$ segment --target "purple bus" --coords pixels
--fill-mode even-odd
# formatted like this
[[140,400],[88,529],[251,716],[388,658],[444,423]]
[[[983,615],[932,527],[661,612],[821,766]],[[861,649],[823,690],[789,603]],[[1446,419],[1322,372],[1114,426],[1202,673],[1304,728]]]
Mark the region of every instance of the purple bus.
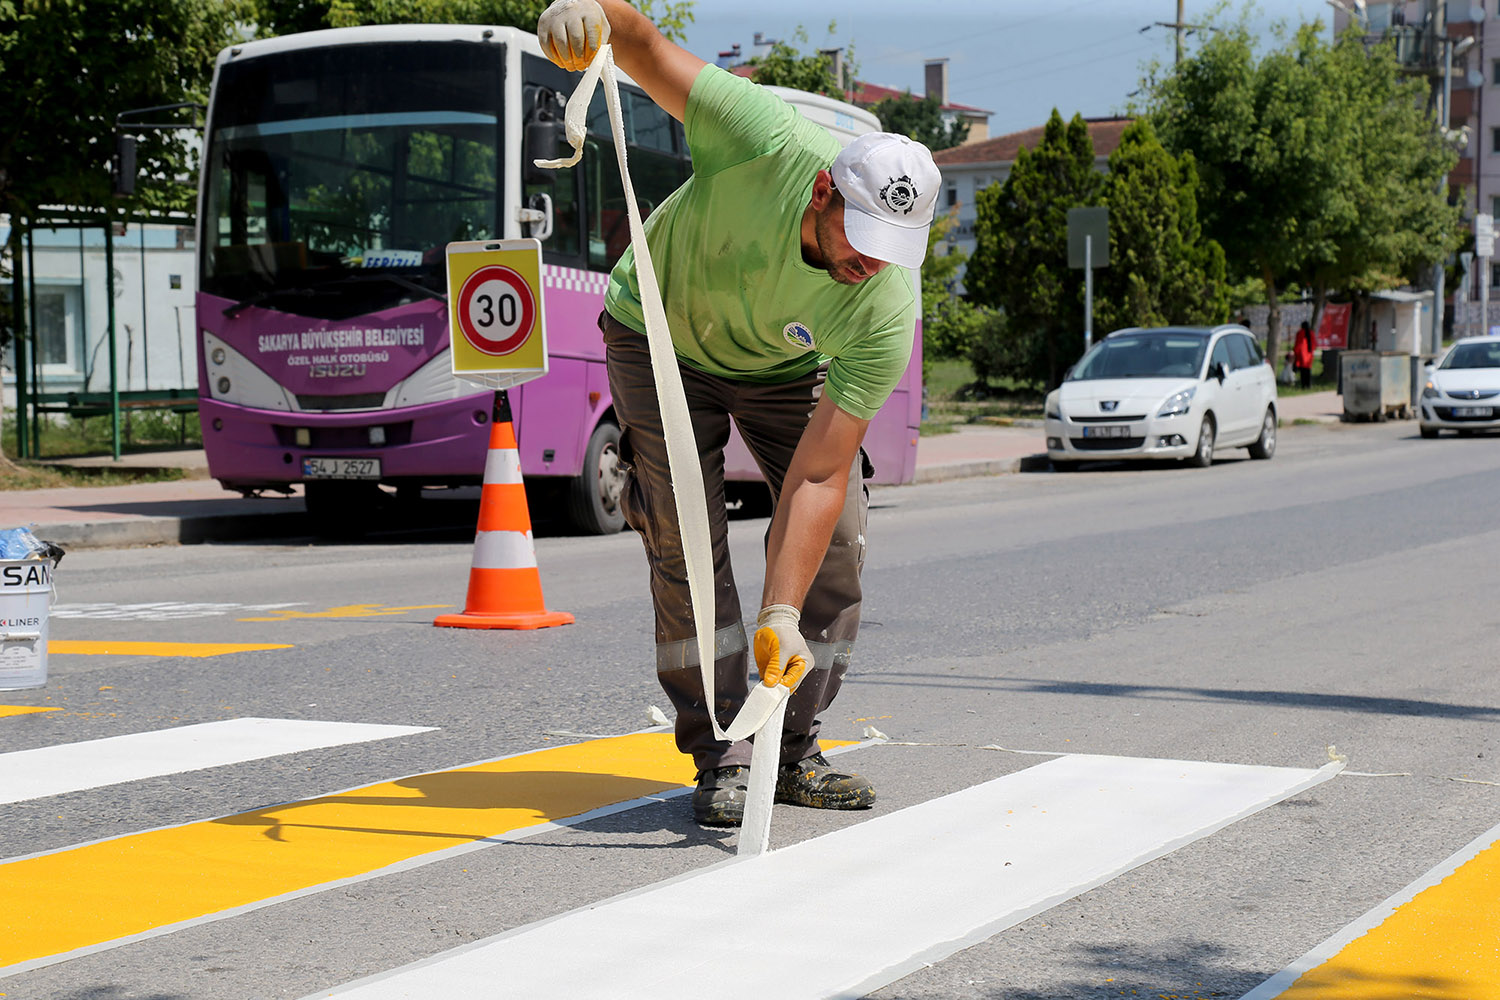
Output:
[[[199,203],[199,413],[210,473],[227,488],[251,494],[302,487],[309,513],[321,530],[348,533],[393,498],[420,498],[423,489],[478,484],[484,470],[493,394],[452,377],[449,351],[445,251],[448,242],[533,236],[541,240],[550,373],[509,392],[527,486],[550,495],[583,532],[620,531],[618,438],[597,323],[609,270],[628,244],[628,226],[602,95],[596,95],[584,159],[573,170],[541,171],[529,164],[557,152],[563,105],[577,79],[542,57],[534,35],[509,27],[402,25],[317,31],[236,45],[218,55],[211,97]],[[692,171],[681,126],[632,85],[621,93],[632,176],[643,213],[647,214]],[[919,337],[908,374],[869,429],[865,444],[880,483],[912,480],[921,404]],[[726,476],[738,498],[765,510],[770,500],[754,461],[736,433],[726,456]],[[794,103],[837,135],[871,130],[875,119],[851,106],[792,92]]]

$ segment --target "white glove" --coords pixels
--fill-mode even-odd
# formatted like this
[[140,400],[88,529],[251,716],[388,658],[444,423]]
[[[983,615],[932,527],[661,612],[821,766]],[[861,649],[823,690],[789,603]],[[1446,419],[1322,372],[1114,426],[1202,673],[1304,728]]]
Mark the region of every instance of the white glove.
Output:
[[537,34],[543,53],[560,67],[572,71],[581,71],[588,67],[600,47],[609,40],[610,25],[598,0],[555,0],[538,19]]
[[800,611],[789,605],[778,604],[765,607],[759,612],[754,640],[754,651],[762,683],[767,687],[783,685],[794,691],[813,661],[813,657],[799,629]]

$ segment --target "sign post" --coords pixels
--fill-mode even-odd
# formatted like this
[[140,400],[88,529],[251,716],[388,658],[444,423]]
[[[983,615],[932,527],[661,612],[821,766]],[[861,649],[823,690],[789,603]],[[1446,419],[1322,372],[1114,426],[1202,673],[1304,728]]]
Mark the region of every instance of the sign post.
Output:
[[1068,266],[1072,268],[1082,268],[1085,272],[1085,351],[1092,345],[1093,269],[1109,266],[1108,207],[1080,207],[1069,209],[1067,214]]
[[1486,335],[1492,332],[1489,315],[1490,261],[1494,251],[1495,233],[1492,214],[1480,213],[1474,217],[1475,245],[1475,253],[1480,265],[1481,315],[1480,333]]

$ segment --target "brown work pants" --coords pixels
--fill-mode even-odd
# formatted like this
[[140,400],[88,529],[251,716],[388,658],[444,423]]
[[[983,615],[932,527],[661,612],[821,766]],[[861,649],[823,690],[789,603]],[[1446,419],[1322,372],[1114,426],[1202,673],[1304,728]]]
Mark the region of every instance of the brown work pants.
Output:
[[[603,313],[600,320],[615,411],[622,426],[621,455],[629,470],[621,504],[627,521],[642,537],[649,563],[651,592],[655,611],[658,679],[676,710],[676,743],[701,770],[750,763],[750,743],[732,744],[714,739],[706,704],[684,558],[655,385],[646,338]],[[727,533],[723,460],[733,418],[776,500],[795,450],[821,392],[825,374],[821,369],[792,382],[767,385],[730,379],[679,366],[704,477],[715,575],[715,711],[721,726],[728,727],[745,698],[756,667],[749,654],[739,595],[732,575]],[[801,628],[815,662],[789,702],[780,756],[783,763],[799,761],[817,752],[818,717],[835,698],[846,672],[858,629],[868,498],[860,474],[868,475],[862,451],[854,464],[844,506],[825,556],[802,607]]]

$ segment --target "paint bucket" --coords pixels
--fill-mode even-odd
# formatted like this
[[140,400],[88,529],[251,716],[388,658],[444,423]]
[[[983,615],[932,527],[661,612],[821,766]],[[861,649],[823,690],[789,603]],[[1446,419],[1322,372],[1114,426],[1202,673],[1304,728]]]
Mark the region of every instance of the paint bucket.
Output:
[[46,661],[49,614],[53,592],[52,575],[54,564],[51,559],[32,559],[18,560],[0,559],[0,691],[43,687],[48,674]]

